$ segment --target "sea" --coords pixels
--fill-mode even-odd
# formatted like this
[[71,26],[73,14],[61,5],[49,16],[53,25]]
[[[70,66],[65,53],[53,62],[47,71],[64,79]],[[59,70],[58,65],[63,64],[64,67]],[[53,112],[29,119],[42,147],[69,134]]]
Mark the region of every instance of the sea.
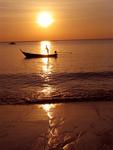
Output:
[[[46,103],[69,102],[88,101],[86,102],[95,101],[106,101],[113,100],[113,40],[79,40],[57,41],[51,41],[29,42],[17,42],[13,44],[7,42],[3,43],[0,43],[0,104],[19,104]],[[57,50],[58,56],[57,58],[44,58],[26,59],[20,50],[20,49],[26,52],[46,54],[46,45],[49,49],[49,53],[53,53]]]

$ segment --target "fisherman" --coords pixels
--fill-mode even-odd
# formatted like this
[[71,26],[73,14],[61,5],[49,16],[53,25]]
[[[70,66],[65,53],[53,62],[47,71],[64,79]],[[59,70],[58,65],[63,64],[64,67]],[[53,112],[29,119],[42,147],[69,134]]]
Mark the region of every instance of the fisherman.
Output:
[[57,54],[57,51],[54,51],[55,54]]
[[48,54],[49,56],[49,50],[46,44],[47,55]]

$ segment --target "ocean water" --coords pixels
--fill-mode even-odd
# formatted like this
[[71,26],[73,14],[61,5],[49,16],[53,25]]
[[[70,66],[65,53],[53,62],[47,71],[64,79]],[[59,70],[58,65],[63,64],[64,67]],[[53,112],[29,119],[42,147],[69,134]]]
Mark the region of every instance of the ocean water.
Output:
[[[14,45],[10,45],[9,43],[0,43],[0,104],[21,104],[39,102],[54,102],[75,101],[112,100],[113,98],[113,40],[77,40],[73,41],[52,41],[30,42],[18,42]],[[58,58],[47,58],[25,59],[23,55],[20,50],[21,49],[24,51],[34,53],[46,53],[45,46],[47,45],[50,50],[50,53],[54,53],[54,50],[57,50],[58,54]]]

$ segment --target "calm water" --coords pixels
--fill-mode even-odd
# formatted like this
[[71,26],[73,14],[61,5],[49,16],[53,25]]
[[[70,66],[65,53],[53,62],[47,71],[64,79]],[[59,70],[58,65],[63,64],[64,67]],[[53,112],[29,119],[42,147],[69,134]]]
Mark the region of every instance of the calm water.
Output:
[[[76,101],[80,100],[84,101],[89,100],[87,101],[98,100],[112,100],[113,96],[113,40],[82,40],[80,41],[59,41],[53,42],[49,41],[37,42],[26,42],[16,43],[16,45],[11,45],[7,43],[1,43],[0,46],[0,103],[25,103],[27,100],[32,102],[42,100],[47,100],[49,99],[53,101],[69,99],[70,100]],[[29,59],[25,59],[23,55],[19,49],[23,49],[25,51],[35,53],[46,53],[45,47],[47,44],[50,49],[50,52],[53,53],[56,49],[58,53],[58,59],[51,58]]]

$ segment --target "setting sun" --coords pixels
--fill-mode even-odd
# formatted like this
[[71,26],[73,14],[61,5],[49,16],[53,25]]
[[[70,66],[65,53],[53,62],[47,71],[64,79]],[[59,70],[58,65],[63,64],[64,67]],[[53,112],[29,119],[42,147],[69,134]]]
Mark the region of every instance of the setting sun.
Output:
[[53,23],[53,19],[51,14],[48,12],[42,12],[38,15],[37,20],[37,22],[40,26],[45,27],[47,27]]

